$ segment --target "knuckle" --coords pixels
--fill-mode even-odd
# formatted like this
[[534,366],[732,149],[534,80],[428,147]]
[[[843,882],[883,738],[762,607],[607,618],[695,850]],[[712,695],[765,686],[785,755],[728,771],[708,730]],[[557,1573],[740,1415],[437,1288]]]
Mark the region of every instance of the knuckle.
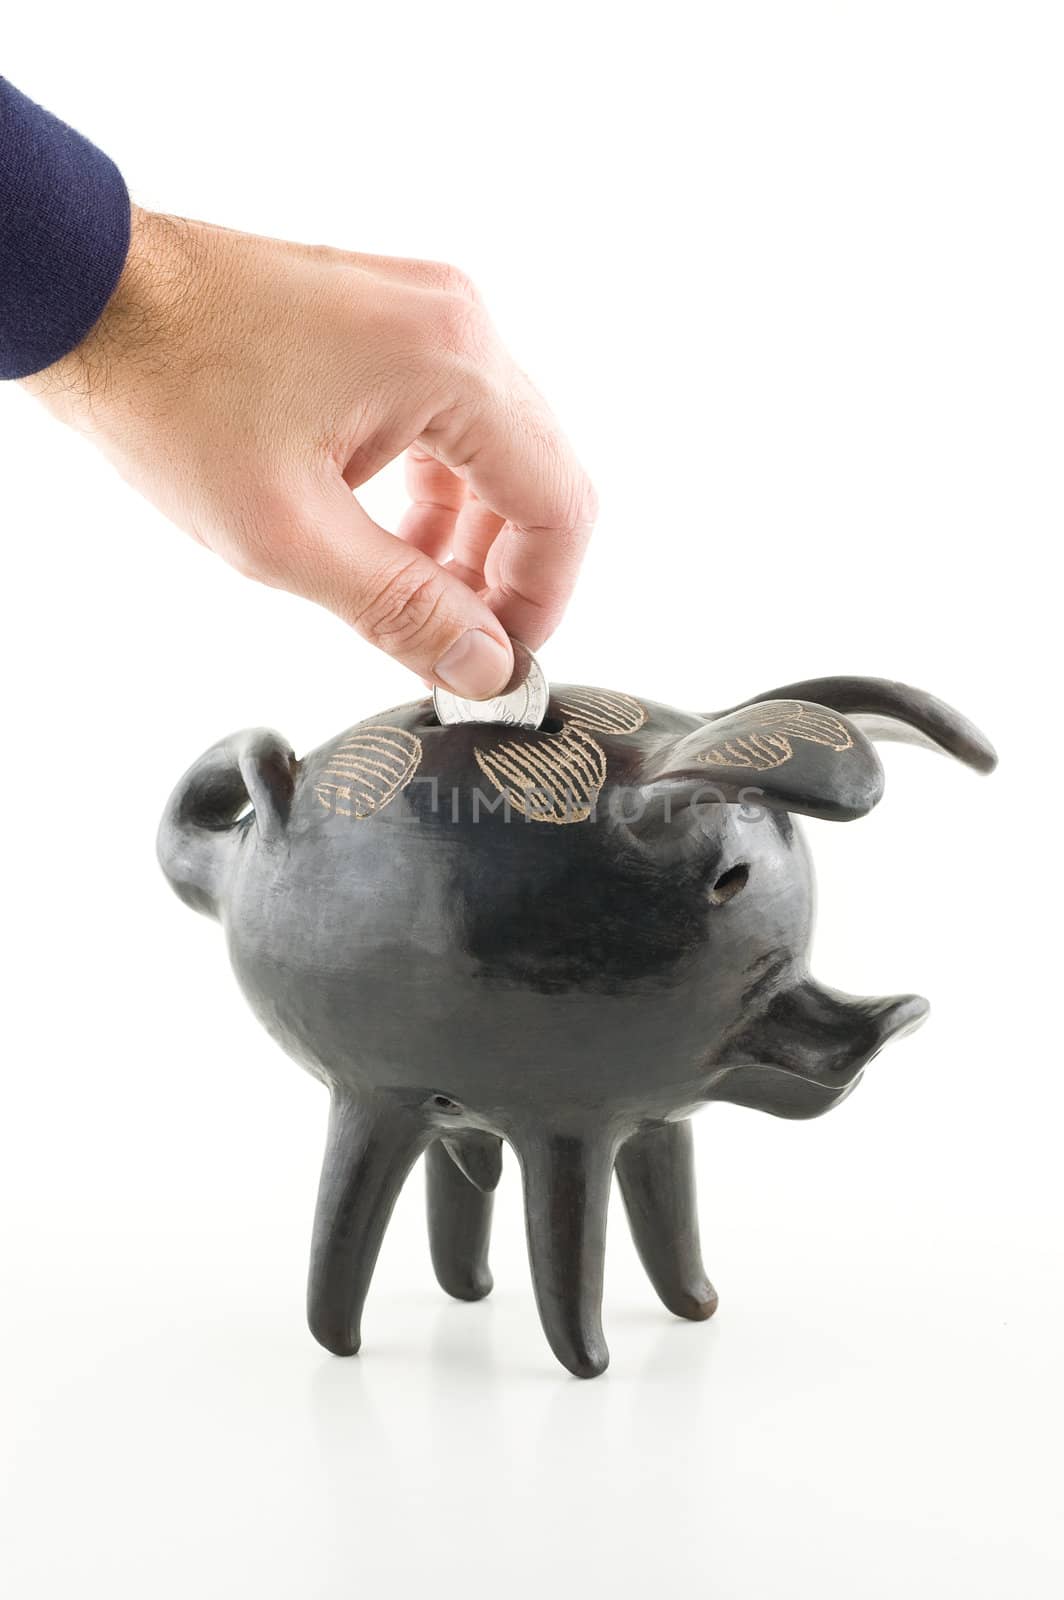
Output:
[[567,481],[560,497],[560,524],[563,531],[585,538],[589,535],[598,515],[598,497],[590,479],[577,467],[567,474]]
[[267,585],[276,584],[281,563],[270,532],[260,526],[231,526],[209,541],[213,547],[239,575],[249,580]]
[[221,552],[238,573],[252,581],[271,586],[279,586],[284,580],[288,545],[291,538],[295,516],[289,499],[279,492],[258,491],[235,499],[227,507],[221,539]]
[[234,482],[225,501],[212,517],[212,537],[206,541],[242,576],[263,585],[300,591],[310,553],[316,542],[316,529],[308,518],[305,483],[301,480],[271,482],[249,486]]
[[433,286],[443,293],[463,299],[471,303],[479,303],[479,293],[471,278],[461,269],[449,263],[426,263],[427,273]]
[[550,522],[543,525],[530,527],[527,531],[535,535],[559,537],[570,540],[576,545],[582,545],[589,538],[598,514],[598,501],[596,492],[588,480],[581,478],[571,486],[560,486],[551,509],[552,513]]
[[371,642],[390,653],[403,653],[415,648],[430,633],[444,598],[445,584],[442,576],[423,559],[414,559],[397,564],[378,576],[373,597],[361,610],[355,619],[358,630]]
[[478,292],[470,277],[455,265],[443,261],[411,258],[404,258],[392,264],[399,269],[398,275],[401,281],[416,289],[455,295],[472,301],[479,300]]
[[486,314],[479,302],[457,293],[439,291],[433,295],[428,318],[429,333],[434,344],[454,354],[465,355],[483,350],[489,342],[490,328]]
[[597,492],[593,484],[587,478],[581,478],[575,497],[575,509],[576,513],[575,526],[590,530],[598,520],[600,506]]
[[260,583],[268,583],[274,572],[274,565],[265,549],[255,545],[241,545],[232,551],[228,556],[229,563],[242,577]]

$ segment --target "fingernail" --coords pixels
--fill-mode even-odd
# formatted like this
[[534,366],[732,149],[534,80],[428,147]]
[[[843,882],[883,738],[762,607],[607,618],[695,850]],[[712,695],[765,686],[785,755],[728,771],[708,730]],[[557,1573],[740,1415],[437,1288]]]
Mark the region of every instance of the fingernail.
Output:
[[481,629],[471,629],[459,637],[436,663],[435,676],[451,691],[466,698],[481,700],[503,692],[512,671],[512,661],[509,650]]

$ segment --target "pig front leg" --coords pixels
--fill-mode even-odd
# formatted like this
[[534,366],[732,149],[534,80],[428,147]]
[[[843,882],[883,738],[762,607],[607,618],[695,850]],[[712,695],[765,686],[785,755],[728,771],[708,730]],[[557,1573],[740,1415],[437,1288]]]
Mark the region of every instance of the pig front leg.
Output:
[[407,1105],[383,1096],[358,1100],[337,1091],[333,1099],[313,1233],[308,1293],[308,1322],[315,1339],[335,1355],[354,1355],[361,1344],[361,1313],[388,1220],[406,1176],[431,1136],[426,1124]]
[[522,1134],[515,1140],[523,1172],[529,1258],[538,1308],[545,1334],[557,1359],[577,1377],[594,1377],[604,1371],[610,1359],[601,1324],[606,1221],[616,1143],[610,1136],[596,1132],[545,1133],[538,1130]]

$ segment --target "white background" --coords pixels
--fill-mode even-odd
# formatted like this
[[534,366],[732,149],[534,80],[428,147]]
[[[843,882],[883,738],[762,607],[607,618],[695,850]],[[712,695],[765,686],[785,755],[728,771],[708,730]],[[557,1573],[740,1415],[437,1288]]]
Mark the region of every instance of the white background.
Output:
[[[305,1260],[326,1108],[321,1088],[284,1059],[242,1006],[215,926],[180,907],[154,866],[153,831],[171,783],[207,743],[244,724],[275,724],[302,750],[420,687],[324,613],[239,578],[185,540],[14,386],[0,392],[5,1032],[0,1132],[0,1586],[13,1596],[292,1597],[689,1592],[721,1597],[1049,1596],[1059,1592],[1060,1280],[1059,581],[1062,326],[1060,12],[1053,4],[413,4],[105,4],[21,9],[5,22],[1,71],[113,153],[141,203],[276,235],[456,262],[478,281],[507,340],[561,415],[602,492],[601,528],[570,616],[542,657],[548,673],[707,710],[800,675],[862,671],[913,681],[957,703],[997,740],[1003,765],[990,781],[920,751],[889,746],[884,803],[857,826],[809,825],[822,886],[816,974],[855,993],[927,992],[932,1022],[882,1057],[842,1109],[807,1125],[716,1107],[697,1122],[704,1248],[722,1307],[708,1326],[672,1321],[642,1279],[618,1204],[611,1229],[606,1304],[609,1374],[580,1384],[554,1363],[534,1318],[512,1162],[497,1205],[494,1296],[478,1307],[449,1303],[431,1280],[418,1174],[397,1208],[366,1312],[364,1354],[344,1363],[319,1351],[302,1324]],[[381,520],[401,507],[394,473],[367,497]]]

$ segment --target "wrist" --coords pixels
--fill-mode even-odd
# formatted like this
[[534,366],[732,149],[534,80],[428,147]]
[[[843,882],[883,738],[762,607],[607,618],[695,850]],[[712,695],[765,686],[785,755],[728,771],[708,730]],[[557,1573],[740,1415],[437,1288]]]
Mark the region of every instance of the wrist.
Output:
[[129,251],[116,288],[96,323],[74,349],[47,368],[21,381],[24,387],[46,401],[89,400],[110,389],[131,361],[139,367],[165,364],[166,334],[173,321],[174,311],[191,282],[195,268],[195,250],[192,226],[183,220],[131,206]]

